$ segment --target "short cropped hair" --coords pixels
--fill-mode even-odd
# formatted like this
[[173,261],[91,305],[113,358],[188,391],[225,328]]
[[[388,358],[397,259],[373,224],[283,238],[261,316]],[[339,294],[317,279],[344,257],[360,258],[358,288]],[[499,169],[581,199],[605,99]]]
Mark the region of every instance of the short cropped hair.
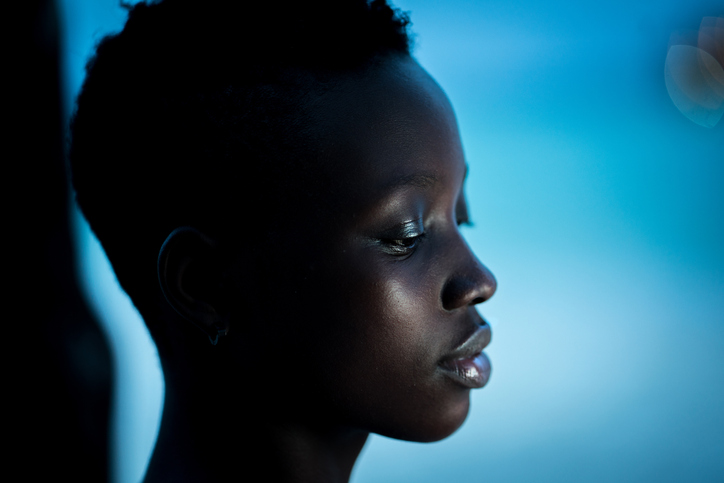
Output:
[[[342,76],[357,72],[386,55],[410,55],[409,18],[382,0],[297,0],[276,2],[201,0],[166,0],[155,3],[139,3],[129,8],[129,19],[120,33],[104,37],[86,68],[87,73],[71,124],[70,169],[77,202],[108,255],[118,279],[146,321],[155,340],[159,342],[153,323],[159,291],[156,270],[158,251],[171,231],[180,226],[192,226],[212,236],[223,238],[229,231],[262,220],[281,204],[295,205],[294,197],[312,197],[323,185],[316,163],[315,136],[307,122],[307,100],[321,93]],[[233,207],[254,206],[246,212],[233,214]],[[276,200],[276,205],[259,193],[258,187]]]

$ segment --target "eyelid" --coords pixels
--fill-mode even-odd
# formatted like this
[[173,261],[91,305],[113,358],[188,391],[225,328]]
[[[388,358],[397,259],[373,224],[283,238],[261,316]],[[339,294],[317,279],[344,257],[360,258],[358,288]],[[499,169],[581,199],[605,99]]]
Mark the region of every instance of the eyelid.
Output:
[[398,224],[382,233],[379,238],[381,240],[400,240],[417,237],[425,233],[422,217],[420,217],[410,220]]
[[417,249],[426,236],[426,233],[421,233],[417,235],[405,238],[387,239],[380,240],[380,243],[384,251],[389,255],[396,257],[407,257],[413,254]]
[[422,216],[413,220],[406,221],[399,224],[378,237],[378,245],[388,254],[397,257],[405,257],[412,254],[426,235],[422,220]]

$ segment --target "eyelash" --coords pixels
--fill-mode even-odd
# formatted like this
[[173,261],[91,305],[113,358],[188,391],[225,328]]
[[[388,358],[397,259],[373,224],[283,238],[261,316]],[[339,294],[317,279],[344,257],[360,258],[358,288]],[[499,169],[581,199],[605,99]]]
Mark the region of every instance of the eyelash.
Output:
[[390,253],[395,256],[404,256],[409,255],[415,250],[426,235],[424,231],[423,233],[411,237],[396,239],[387,239],[382,241]]
[[[423,232],[418,235],[403,238],[389,239],[384,239],[380,240],[391,254],[395,256],[407,256],[413,253],[420,243],[426,236],[428,232]],[[473,224],[469,219],[465,218],[466,219],[457,219],[456,222],[458,226],[472,226]]]

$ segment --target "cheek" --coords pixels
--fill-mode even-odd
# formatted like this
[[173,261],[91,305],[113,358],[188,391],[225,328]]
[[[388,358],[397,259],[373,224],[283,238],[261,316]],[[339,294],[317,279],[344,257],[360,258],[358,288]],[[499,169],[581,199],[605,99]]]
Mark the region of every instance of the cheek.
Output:
[[419,362],[433,348],[435,320],[437,304],[437,298],[433,296],[430,281],[422,277],[410,276],[397,266],[378,266],[368,263],[354,271],[349,284],[341,319],[350,325],[349,330],[356,336],[349,339],[361,362],[396,363],[393,367],[394,371],[414,370],[413,362]]
[[468,411],[468,392],[452,386],[437,372],[437,364],[447,347],[445,322],[441,316],[435,279],[405,272],[402,263],[374,264],[369,259],[366,263],[349,263],[345,281],[330,285],[329,293],[337,292],[329,343],[331,359],[325,364],[326,388],[349,423],[386,436],[417,441],[433,441],[446,437],[462,424]]

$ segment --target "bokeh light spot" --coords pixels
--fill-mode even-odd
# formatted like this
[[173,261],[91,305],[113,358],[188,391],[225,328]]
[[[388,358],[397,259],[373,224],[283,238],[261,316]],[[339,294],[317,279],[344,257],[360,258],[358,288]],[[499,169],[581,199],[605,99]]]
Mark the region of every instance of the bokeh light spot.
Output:
[[697,46],[681,44],[670,46],[666,59],[664,73],[667,91],[674,104],[687,118],[704,127],[714,128],[724,115],[724,69],[722,65],[724,54],[724,18],[706,17],[702,21],[697,38]]

